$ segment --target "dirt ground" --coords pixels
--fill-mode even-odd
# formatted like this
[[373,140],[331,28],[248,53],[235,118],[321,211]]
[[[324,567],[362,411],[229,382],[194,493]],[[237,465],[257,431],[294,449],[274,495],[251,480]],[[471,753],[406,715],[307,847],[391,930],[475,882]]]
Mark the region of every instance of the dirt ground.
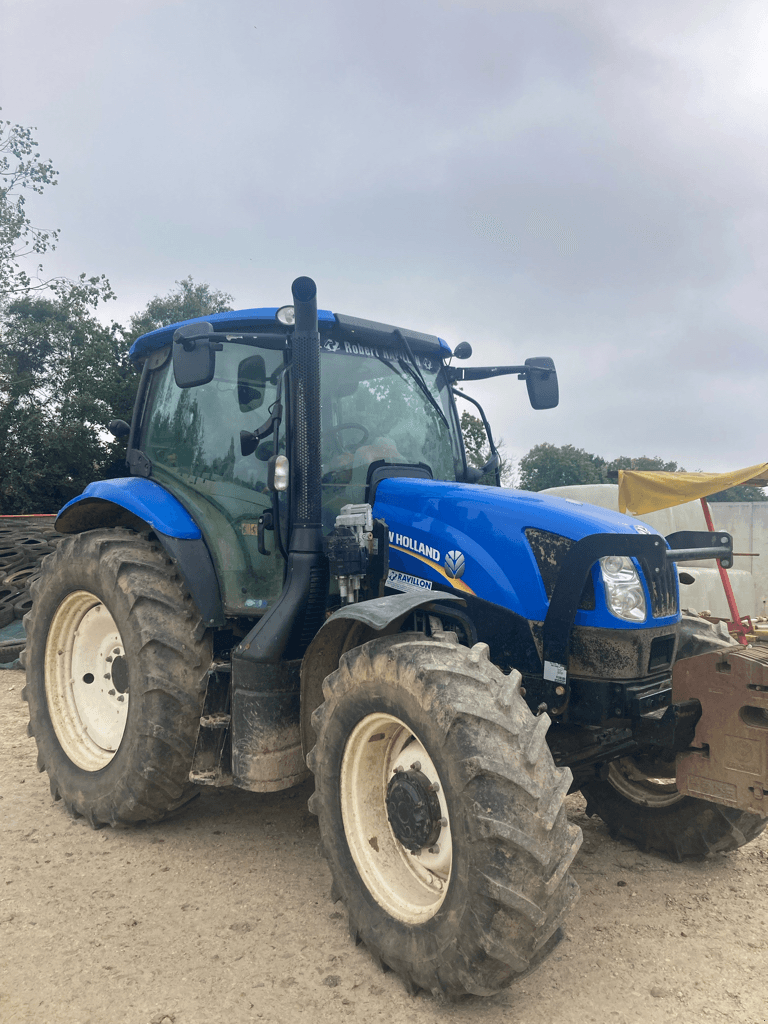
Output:
[[738,852],[680,866],[610,839],[602,822],[584,817],[581,797],[570,797],[571,817],[584,829],[584,845],[573,868],[583,896],[567,925],[567,938],[537,972],[498,996],[450,1005],[425,996],[409,997],[395,975],[380,973],[363,947],[355,947],[348,937],[343,906],[329,903],[330,874],[318,853],[318,829],[306,806],[310,787],[269,795],[209,790],[170,821],[131,831],[93,830],[81,820],[74,821],[50,798],[46,777],[35,770],[35,743],[26,736],[26,706],[21,702],[22,672],[0,671],[0,1021],[4,1024],[297,1024],[304,1021],[406,1021],[410,1024],[611,1024],[727,1021],[733,1024],[764,1024],[768,1019],[768,835]]

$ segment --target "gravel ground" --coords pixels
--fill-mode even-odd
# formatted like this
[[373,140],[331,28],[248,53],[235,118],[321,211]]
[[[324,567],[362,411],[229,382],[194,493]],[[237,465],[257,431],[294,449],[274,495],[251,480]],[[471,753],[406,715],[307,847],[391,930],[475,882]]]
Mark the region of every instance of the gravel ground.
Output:
[[46,777],[35,770],[35,742],[26,736],[26,706],[20,700],[22,672],[0,672],[0,864],[0,1021],[4,1024],[228,1024],[264,1021],[286,1024],[308,1021],[406,1021],[410,1024],[610,1024],[726,1021],[732,1024],[764,1024],[768,1019],[768,834],[736,853],[679,865],[611,840],[601,821],[586,818],[580,796],[569,798],[571,817],[584,829],[584,844],[573,869],[583,895],[568,923],[568,938],[537,972],[495,998],[446,1004],[425,996],[409,997],[393,973],[381,974],[365,951],[348,939],[344,909],[329,902],[330,874],[319,855],[316,819],[307,812],[308,785],[279,795],[210,790],[166,823],[129,831],[91,830],[82,820],[74,821],[50,798]]

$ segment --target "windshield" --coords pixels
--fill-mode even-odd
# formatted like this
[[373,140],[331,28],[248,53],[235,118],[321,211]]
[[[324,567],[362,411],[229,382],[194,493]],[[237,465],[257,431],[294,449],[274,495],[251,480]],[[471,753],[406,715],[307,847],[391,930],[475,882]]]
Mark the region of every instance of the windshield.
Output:
[[[456,480],[463,470],[448,382],[444,378],[441,361],[435,357],[417,354],[418,371],[411,365],[407,352],[328,339],[323,341],[321,356],[321,395],[324,524],[330,528],[342,504],[365,502],[365,488],[369,466],[376,461],[398,464],[426,464],[435,480]],[[419,372],[432,400],[427,395],[419,378]]]

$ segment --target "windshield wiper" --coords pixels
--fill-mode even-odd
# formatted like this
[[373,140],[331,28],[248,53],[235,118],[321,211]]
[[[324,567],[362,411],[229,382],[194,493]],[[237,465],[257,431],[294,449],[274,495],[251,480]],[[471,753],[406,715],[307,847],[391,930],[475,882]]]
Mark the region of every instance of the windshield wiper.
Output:
[[450,433],[450,426],[448,420],[440,406],[430,390],[423,376],[410,346],[407,340],[400,329],[395,329],[394,334],[400,341],[405,349],[407,354],[410,358],[410,362],[399,357],[398,363],[406,370],[426,397],[443,421]]

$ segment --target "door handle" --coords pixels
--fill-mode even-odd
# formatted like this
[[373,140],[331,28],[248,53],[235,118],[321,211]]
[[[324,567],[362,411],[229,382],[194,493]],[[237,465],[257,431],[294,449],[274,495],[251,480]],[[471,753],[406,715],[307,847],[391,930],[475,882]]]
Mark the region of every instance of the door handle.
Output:
[[271,511],[265,511],[260,516],[257,522],[257,547],[260,554],[265,555],[272,554],[266,548],[264,541],[265,539],[264,535],[267,530],[274,530],[274,526],[273,515]]

